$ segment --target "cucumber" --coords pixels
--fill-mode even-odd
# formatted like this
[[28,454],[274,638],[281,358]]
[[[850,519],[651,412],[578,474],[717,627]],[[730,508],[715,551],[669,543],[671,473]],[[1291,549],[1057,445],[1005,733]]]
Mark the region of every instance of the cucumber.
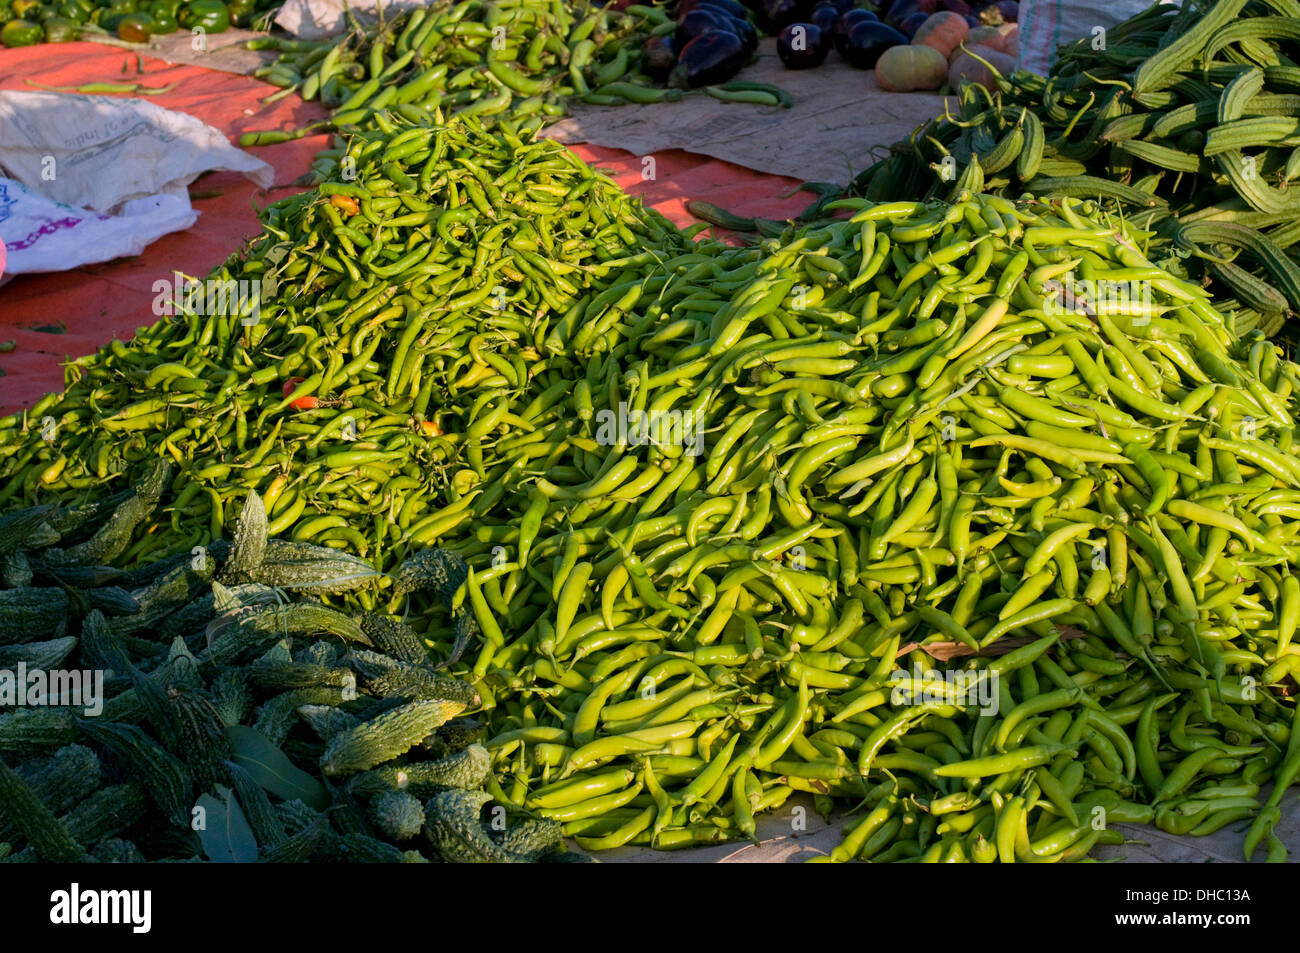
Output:
[[432,699],[412,702],[382,714],[332,738],[321,759],[322,768],[327,775],[349,774],[368,769],[402,755],[440,726],[464,710],[466,706],[463,702],[447,699]]

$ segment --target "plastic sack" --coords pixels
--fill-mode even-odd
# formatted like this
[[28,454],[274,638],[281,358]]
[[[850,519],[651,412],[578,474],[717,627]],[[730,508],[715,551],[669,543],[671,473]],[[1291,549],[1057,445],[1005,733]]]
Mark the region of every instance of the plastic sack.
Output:
[[1018,39],[1016,67],[1045,76],[1057,59],[1058,48],[1084,38],[1092,39],[1099,36],[1098,29],[1107,29],[1150,7],[1150,0],[1110,0],[1104,3],[1093,0],[1020,0],[1018,11]]
[[39,92],[0,92],[0,239],[8,248],[4,274],[59,271],[139,253],[160,236],[192,226],[199,215],[190,205],[187,186],[206,170],[238,170],[264,189],[274,183],[274,170],[266,163],[232,146],[222,133],[195,118],[139,100]]

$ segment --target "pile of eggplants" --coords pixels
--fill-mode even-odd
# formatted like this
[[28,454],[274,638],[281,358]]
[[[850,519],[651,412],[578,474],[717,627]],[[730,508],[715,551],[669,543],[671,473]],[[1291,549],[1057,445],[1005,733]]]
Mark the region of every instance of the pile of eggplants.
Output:
[[670,34],[652,36],[643,48],[642,71],[657,81],[664,81],[676,88],[697,88],[725,82],[735,76],[757,51],[759,33],[748,9],[734,0],[682,0],[676,12],[676,29]]
[[1016,0],[990,2],[957,0],[830,0],[683,0],[676,7],[673,32],[656,31],[642,46],[641,71],[651,79],[678,88],[696,88],[728,82],[754,57],[760,35],[777,36],[777,54],[788,69],[807,69],[822,65],[833,48],[844,62],[858,69],[871,69],[887,48],[906,44],[929,14],[943,10],[959,13],[975,25],[1016,19]]
[[1019,5],[1013,0],[968,3],[963,0],[893,0],[878,4],[868,0],[765,0],[758,0],[755,10],[759,28],[778,36],[777,51],[782,62],[788,69],[810,69],[824,64],[832,48],[846,64],[859,69],[871,69],[886,50],[894,46],[908,44],[919,27],[932,13],[943,11],[955,12],[965,17],[972,26],[1015,21]]

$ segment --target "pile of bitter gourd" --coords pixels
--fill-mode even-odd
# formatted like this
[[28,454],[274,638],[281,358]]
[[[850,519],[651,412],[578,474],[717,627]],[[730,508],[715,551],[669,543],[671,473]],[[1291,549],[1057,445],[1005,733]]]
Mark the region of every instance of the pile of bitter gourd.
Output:
[[1258,327],[1273,335],[1300,305],[1300,269],[1291,253],[1299,237],[1300,191],[1293,186],[1300,171],[1300,70],[1294,64],[1300,38],[1300,5],[1293,0],[1214,0],[1180,5],[1157,4],[1114,27],[1066,47],[1046,78],[1020,70],[1001,80],[995,93],[973,84],[962,86],[959,109],[929,122],[854,180],[854,191],[873,199],[943,197],[964,189],[1055,199],[1066,196],[1101,200],[1159,235],[1151,256],[1165,268],[1211,286],[1221,311],[1233,313],[1240,332]]
[[[1294,702],[1300,589],[1293,574],[1300,463],[1292,448],[1297,370],[1262,336],[1234,338],[1201,289],[1154,267],[1143,252],[1151,235],[1073,203],[1025,202],[961,193],[954,203],[849,201],[829,210],[848,213],[746,249],[697,244],[617,195],[558,148],[452,125],[415,131],[387,116],[395,131],[355,137],[329,184],[269,211],[266,238],[231,273],[276,275],[282,291],[258,325],[231,314],[164,323],[73,368],[73,387],[0,431],[5,477],[27,503],[79,500],[105,481],[136,482],[160,458],[174,459],[173,501],[135,531],[127,565],[206,541],[257,491],[274,531],[371,558],[393,576],[326,602],[369,611],[384,597],[432,647],[480,696],[496,801],[560,823],[586,848],[645,843],[666,848],[752,836],[755,816],[798,792],[868,811],[833,859],[1072,859],[1117,836],[1112,823],[1148,820],[1171,832],[1203,833],[1257,816],[1248,845],[1263,843],[1299,761]],[[401,588],[401,564],[431,544],[470,567],[449,601]],[[390,227],[408,239],[365,262],[362,242]],[[41,436],[47,416],[65,439],[103,450],[67,453]],[[291,489],[308,498],[312,516],[280,502]],[[930,668],[973,674],[936,683]],[[1279,780],[1261,813],[1259,787]]]
[[[489,824],[479,823],[490,759],[481,722],[457,716],[480,703],[472,686],[439,673],[422,640],[396,616],[331,609],[312,596],[346,593],[372,584],[377,574],[365,562],[325,548],[268,537],[266,515],[257,494],[249,494],[232,543],[222,541],[130,572],[114,568],[136,527],[157,505],[171,467],[157,459],[140,486],[99,502],[69,507],[40,505],[0,516],[0,554],[4,571],[0,607],[0,862],[187,860],[289,862],[529,861],[567,859],[559,824],[497,809]],[[448,600],[466,567],[450,555],[427,549],[403,564],[391,580],[394,592],[431,591]],[[462,611],[458,624],[473,627]]]

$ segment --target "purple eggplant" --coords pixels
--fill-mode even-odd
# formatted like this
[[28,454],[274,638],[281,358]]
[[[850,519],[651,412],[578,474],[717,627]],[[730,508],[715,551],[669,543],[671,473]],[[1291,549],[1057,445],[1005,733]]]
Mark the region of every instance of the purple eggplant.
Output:
[[922,24],[928,19],[928,15],[922,12],[918,12],[909,15],[899,24],[897,29],[910,41]]
[[729,29],[728,18],[723,14],[701,9],[694,9],[678,19],[674,37],[679,48],[684,47],[689,41],[706,32],[721,29]]
[[642,47],[641,71],[657,82],[665,82],[676,64],[678,47],[672,36],[653,36]]
[[776,34],[787,25],[805,20],[811,5],[807,0],[762,0],[758,21],[760,27],[768,34]]
[[822,38],[822,31],[816,25],[809,23],[796,23],[785,27],[778,37],[777,46],[778,55],[785,67],[789,69],[805,69],[817,67],[823,63],[828,53],[828,49]]
[[825,38],[829,41],[840,15],[838,9],[831,2],[822,2],[817,5],[810,14],[808,22],[818,27],[822,32]]
[[876,16],[868,11],[860,9],[853,9],[841,15],[836,24],[832,34],[833,45],[842,57],[847,49],[849,35],[854,27],[863,22],[878,22]]
[[849,35],[846,47],[842,54],[844,59],[849,65],[859,69],[872,69],[882,54],[891,47],[908,44],[908,40],[902,33],[878,21],[866,21],[855,26]]
[[699,35],[683,46],[668,81],[670,86],[678,88],[695,88],[725,82],[735,76],[748,60],[749,53],[742,39],[735,34],[724,30],[714,30]]
[[678,18],[693,9],[703,6],[709,6],[724,10],[731,16],[741,19],[745,19],[749,16],[747,8],[736,0],[682,0],[677,12]]
[[893,0],[880,18],[886,24],[897,29],[904,19],[918,11],[918,0]]

